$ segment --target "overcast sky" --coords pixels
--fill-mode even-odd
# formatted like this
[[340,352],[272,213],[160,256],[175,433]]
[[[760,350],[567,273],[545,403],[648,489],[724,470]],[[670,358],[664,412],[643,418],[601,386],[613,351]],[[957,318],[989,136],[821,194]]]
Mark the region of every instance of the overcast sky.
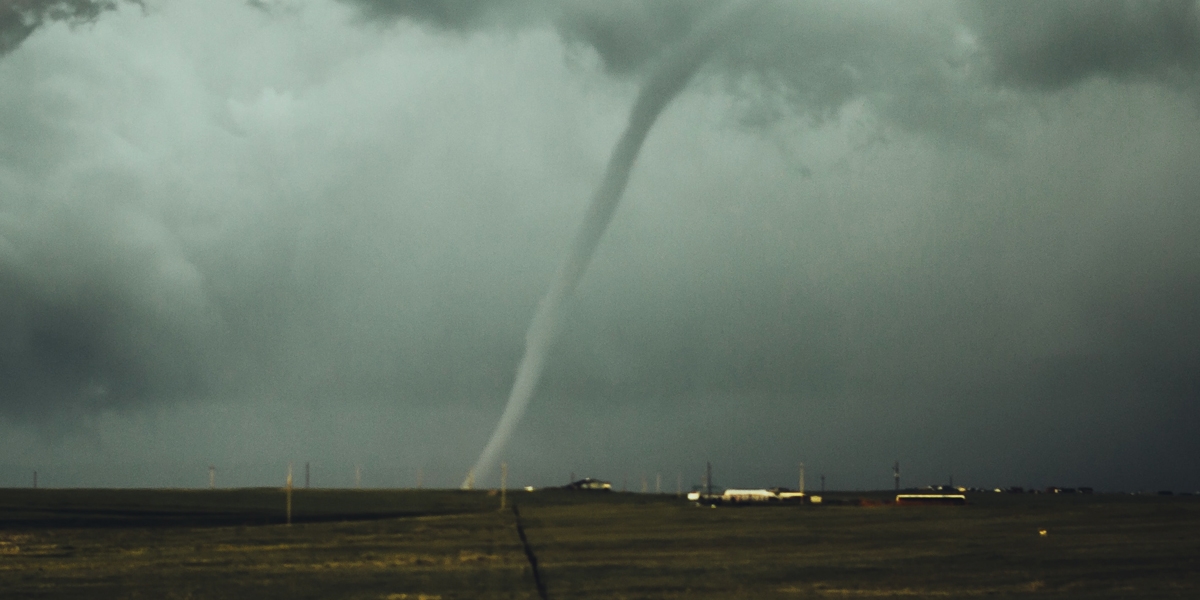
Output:
[[[721,47],[652,128],[615,217],[574,296],[534,402],[505,453],[512,485],[564,484],[571,473],[605,478],[635,491],[661,473],[665,491],[698,484],[707,460],[722,486],[795,485],[797,462],[806,462],[809,488],[888,488],[895,459],[906,485],[1087,486],[1111,490],[1200,489],[1200,14],[1195,2],[767,2],[749,27]],[[505,403],[532,313],[578,226],[641,84],[658,56],[685,36],[715,2],[275,0],[148,0],[61,22],[44,10],[0,11],[0,486],[25,486],[37,468],[43,486],[205,486],[210,463],[221,485],[280,485],[288,462],[311,462],[314,486],[351,486],[356,463],[370,486],[457,485],[485,443]]]

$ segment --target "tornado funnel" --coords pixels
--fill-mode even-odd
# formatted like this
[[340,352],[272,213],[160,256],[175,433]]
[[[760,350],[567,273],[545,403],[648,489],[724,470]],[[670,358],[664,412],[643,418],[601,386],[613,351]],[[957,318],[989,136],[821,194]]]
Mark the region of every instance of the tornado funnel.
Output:
[[591,201],[585,217],[548,290],[539,302],[526,336],[526,346],[504,411],[489,441],[461,486],[465,489],[471,487],[473,481],[483,479],[493,467],[524,413],[535,390],[557,331],[563,304],[576,287],[614,213],[626,187],[632,167],[651,127],[666,106],[686,85],[711,52],[730,36],[750,8],[761,3],[732,2],[716,10],[702,21],[687,37],[670,49],[660,58],[637,96],[624,131],[612,152],[603,178]]

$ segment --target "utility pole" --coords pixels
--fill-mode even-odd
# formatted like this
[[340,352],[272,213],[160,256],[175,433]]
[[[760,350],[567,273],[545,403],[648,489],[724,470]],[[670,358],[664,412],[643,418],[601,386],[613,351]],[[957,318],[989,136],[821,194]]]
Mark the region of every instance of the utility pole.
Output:
[[824,493],[825,491],[825,484],[826,476],[823,474],[820,475],[821,485],[821,492]]
[[310,462],[306,461],[305,470],[305,486],[304,484],[305,489],[310,489]]
[[292,469],[293,471],[293,465],[289,462],[288,466],[285,489],[286,491],[286,523],[289,527],[292,523],[292,500],[293,478]]
[[33,470],[33,489],[37,489],[38,485],[38,474],[37,470]]
[[804,463],[800,461],[799,466],[799,480],[798,491],[800,494],[804,494],[805,488],[805,474]]
[[501,474],[500,493],[501,497],[500,510],[503,511],[506,506],[506,491],[507,469],[507,462],[501,462]]
[[894,464],[893,469],[894,473],[895,491],[898,493],[900,490],[900,468],[898,460]]
[[570,472],[570,478],[569,483],[573,483],[576,481],[574,472]]

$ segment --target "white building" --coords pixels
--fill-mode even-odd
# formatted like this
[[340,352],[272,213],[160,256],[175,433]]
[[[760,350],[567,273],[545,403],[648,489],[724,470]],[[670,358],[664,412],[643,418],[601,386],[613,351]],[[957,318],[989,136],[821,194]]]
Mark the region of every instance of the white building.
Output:
[[775,493],[766,489],[726,489],[722,496],[722,500],[728,502],[758,502],[777,501],[781,498]]

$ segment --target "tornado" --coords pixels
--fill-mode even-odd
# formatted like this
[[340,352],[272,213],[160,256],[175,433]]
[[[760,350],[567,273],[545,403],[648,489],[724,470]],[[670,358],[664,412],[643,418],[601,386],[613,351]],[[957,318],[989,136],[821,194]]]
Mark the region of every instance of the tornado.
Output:
[[471,488],[475,479],[483,479],[493,467],[526,410],[535,390],[558,329],[564,303],[574,291],[610,222],[625,189],[633,166],[649,130],[664,109],[683,89],[708,56],[729,37],[753,6],[762,5],[762,0],[753,3],[735,1],[717,9],[690,32],[688,36],[661,56],[639,93],[631,110],[624,132],[612,151],[602,180],[592,198],[585,217],[564,258],[549,288],[538,304],[526,334],[525,347],[505,409],[490,439],[462,484],[463,489]]

